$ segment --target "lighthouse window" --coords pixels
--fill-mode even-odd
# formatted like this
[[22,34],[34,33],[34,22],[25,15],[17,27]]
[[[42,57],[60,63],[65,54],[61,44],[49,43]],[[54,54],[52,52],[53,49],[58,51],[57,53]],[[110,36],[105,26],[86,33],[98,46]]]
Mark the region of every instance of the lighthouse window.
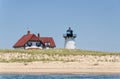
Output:
[[67,36],[70,37],[74,36],[73,35],[73,31],[72,30],[68,30],[67,32]]
[[33,43],[29,42],[27,44],[29,47],[33,45],[31,44]]
[[67,34],[70,34],[70,31],[67,31]]
[[42,43],[38,42],[37,41],[36,46],[40,47],[42,45],[40,44]]

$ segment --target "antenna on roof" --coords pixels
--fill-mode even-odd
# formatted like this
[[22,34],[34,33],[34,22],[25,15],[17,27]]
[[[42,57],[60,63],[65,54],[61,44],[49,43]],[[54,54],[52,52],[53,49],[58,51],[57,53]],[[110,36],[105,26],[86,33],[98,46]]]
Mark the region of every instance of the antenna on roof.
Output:
[[27,28],[27,31],[30,30],[28,26]]
[[27,34],[30,34],[30,31],[28,26],[27,29]]

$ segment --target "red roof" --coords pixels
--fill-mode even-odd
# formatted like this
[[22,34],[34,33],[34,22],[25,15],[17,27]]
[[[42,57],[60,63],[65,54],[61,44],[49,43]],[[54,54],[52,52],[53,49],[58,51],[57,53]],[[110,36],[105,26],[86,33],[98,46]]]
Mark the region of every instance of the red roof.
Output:
[[30,41],[39,41],[43,43],[45,46],[45,42],[49,42],[50,43],[50,47],[56,47],[56,46],[52,37],[38,37],[34,34],[30,34],[30,32],[27,32],[29,33],[25,35],[17,41],[17,43],[13,46],[14,48],[17,47],[24,47],[27,42]]
[[49,42],[51,47],[56,47],[55,43],[52,37],[40,37],[40,39],[44,44]]
[[32,34],[29,34],[25,35],[17,41],[17,43],[12,47],[22,47],[29,41],[40,41],[38,37],[35,36],[37,35]]

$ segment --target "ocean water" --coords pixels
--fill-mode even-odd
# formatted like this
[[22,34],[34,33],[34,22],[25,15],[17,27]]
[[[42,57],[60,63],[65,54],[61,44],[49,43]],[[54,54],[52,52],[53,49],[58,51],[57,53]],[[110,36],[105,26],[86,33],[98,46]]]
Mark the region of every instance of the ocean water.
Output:
[[120,75],[0,75],[0,79],[120,79]]

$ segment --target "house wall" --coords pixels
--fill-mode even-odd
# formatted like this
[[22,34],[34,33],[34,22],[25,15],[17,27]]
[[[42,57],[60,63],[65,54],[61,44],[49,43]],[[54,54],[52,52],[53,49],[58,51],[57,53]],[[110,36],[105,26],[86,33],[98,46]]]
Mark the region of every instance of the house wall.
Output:
[[[25,45],[25,47],[18,47],[14,49],[53,49],[54,47],[49,46],[45,46],[45,48],[41,42],[32,41],[28,41]],[[41,45],[42,46],[37,46],[36,43],[40,43]],[[29,47],[28,42],[31,43],[33,44],[30,46]],[[47,44],[50,45],[50,43]]]
[[[25,49],[43,49],[43,45],[39,42],[28,41],[29,43],[33,43],[32,44],[30,47],[27,43],[25,45]],[[37,46],[36,43],[40,43],[41,45],[42,46]]]

